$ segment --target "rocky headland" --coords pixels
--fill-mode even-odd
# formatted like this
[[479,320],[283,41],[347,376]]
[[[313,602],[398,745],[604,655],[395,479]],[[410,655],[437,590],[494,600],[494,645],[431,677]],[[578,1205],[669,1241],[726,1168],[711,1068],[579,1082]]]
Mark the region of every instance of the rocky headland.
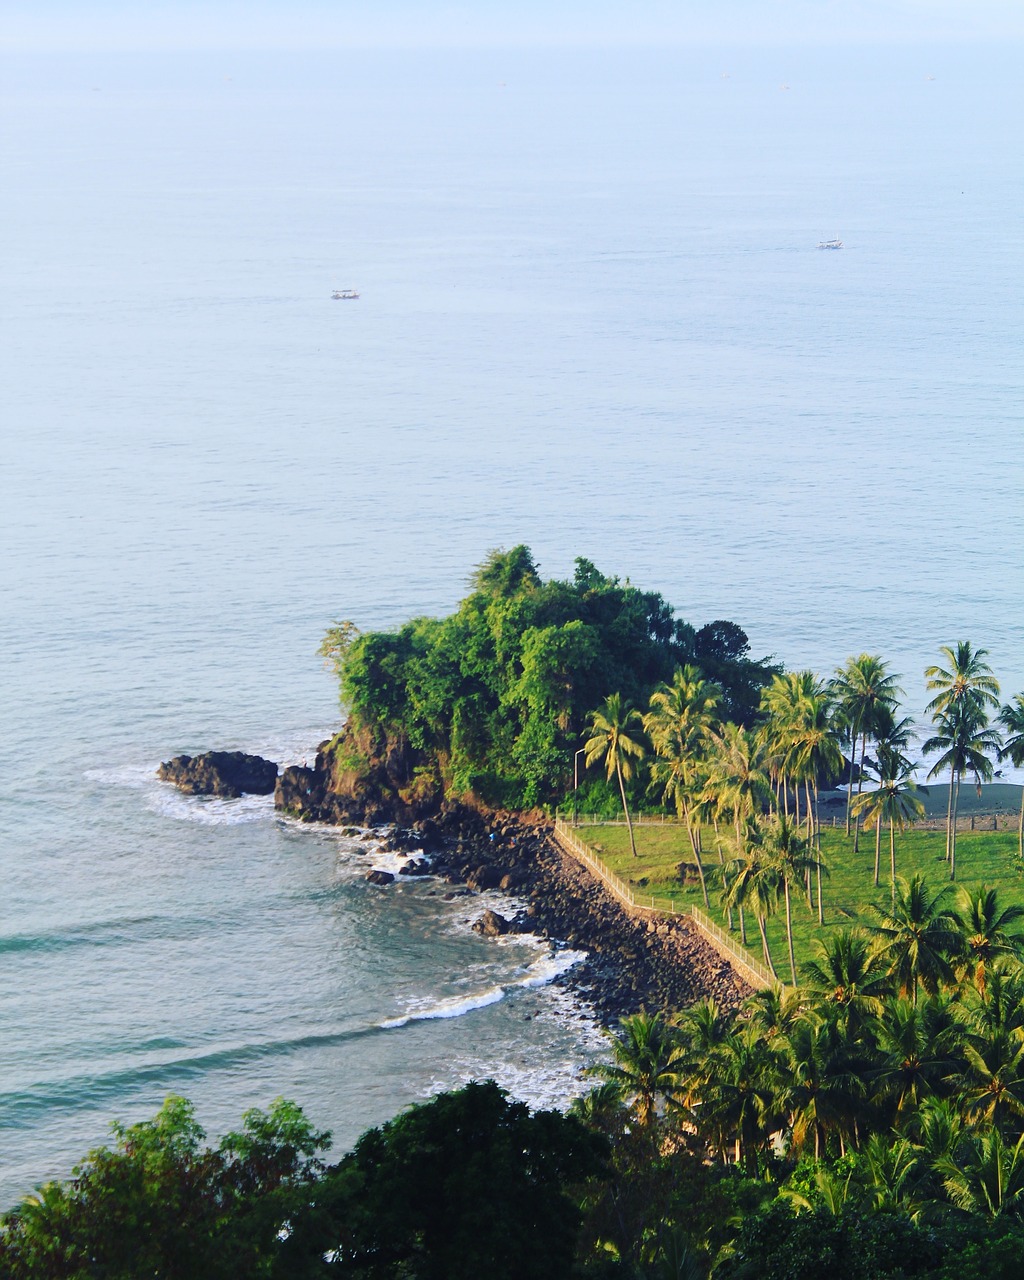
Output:
[[[650,918],[629,912],[555,840],[552,823],[541,813],[523,814],[491,809],[469,799],[447,800],[432,779],[416,773],[398,747],[374,756],[370,768],[347,769],[345,735],[322,745],[312,767],[292,766],[281,772],[275,791],[275,807],[295,818],[363,829],[389,827],[384,846],[393,852],[427,855],[429,866],[406,863],[404,874],[428,871],[475,893],[498,888],[528,903],[523,912],[510,922],[485,909],[478,932],[495,937],[508,928],[535,933],[586,951],[589,957],[562,978],[584,994],[606,1024],[639,1010],[679,1009],[706,995],[731,1008],[750,992],[748,987],[687,919]],[[367,877],[385,885],[394,877],[372,873]]]

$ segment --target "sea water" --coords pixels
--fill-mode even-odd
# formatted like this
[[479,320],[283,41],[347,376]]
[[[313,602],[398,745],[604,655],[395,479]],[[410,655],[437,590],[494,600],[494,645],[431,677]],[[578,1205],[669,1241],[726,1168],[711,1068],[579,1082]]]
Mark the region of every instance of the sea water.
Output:
[[691,622],[733,618],[748,631],[754,651],[826,673],[853,652],[881,652],[902,675],[910,713],[924,707],[923,667],[959,638],[987,648],[1007,695],[1024,687],[1021,611],[1023,507],[1019,50],[884,48],[493,51],[7,57],[2,68],[4,393],[0,461],[0,858],[0,1204],[69,1167],[119,1119],[149,1116],[168,1092],[186,1093],[214,1135],[281,1093],[300,1101],[343,1150],[362,1129],[435,1090],[489,1074],[534,1103],[564,1104],[600,1045],[584,1010],[550,979],[574,959],[536,939],[484,941],[469,930],[481,901],[446,898],[434,880],[369,886],[372,845],[279,820],[267,799],[188,800],[152,777],[160,758],[221,746],[303,760],[339,721],[336,692],[315,651],[334,618],[376,628],[452,609],[488,548],[528,542],[545,575],[571,575],[575,555],[665,594]]

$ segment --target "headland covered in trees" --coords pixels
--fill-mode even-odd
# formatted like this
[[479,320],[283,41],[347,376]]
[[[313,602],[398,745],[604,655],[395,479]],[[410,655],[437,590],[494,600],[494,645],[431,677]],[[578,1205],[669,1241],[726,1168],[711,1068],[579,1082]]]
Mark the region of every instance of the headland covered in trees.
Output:
[[[984,652],[964,642],[944,649],[927,674],[933,730],[923,749],[950,789],[927,876],[898,874],[895,837],[920,817],[917,775],[898,679],[878,656],[851,657],[828,681],[749,656],[746,636],[734,622],[695,628],[678,620],[661,597],[605,577],[581,559],[572,582],[542,582],[526,547],[492,554],[475,574],[472,592],[450,619],[413,621],[392,634],[333,627],[322,650],[338,671],[348,721],[308,768],[287,768],[276,782],[276,805],[299,819],[392,827],[387,839],[437,874],[477,890],[500,886],[530,900],[521,925],[592,949],[588,980],[613,1031],[608,1062],[593,1068],[596,1087],[566,1114],[530,1111],[488,1082],[438,1097],[367,1133],[334,1165],[326,1161],[328,1142],[290,1102],[245,1115],[243,1129],[209,1148],[185,1100],[171,1098],[153,1122],[115,1130],[113,1147],[92,1153],[69,1183],[45,1186],[0,1222],[0,1269],[20,1277],[338,1276],[459,1280],[486,1273],[511,1280],[677,1280],[681,1277],[786,1280],[1008,1280],[1019,1275],[1024,1238],[1024,900],[1020,888],[1019,830],[998,832],[994,884],[972,880],[972,848],[958,866],[956,809],[962,780],[987,781],[998,758],[1023,763],[1024,697],[1004,703]],[[587,809],[622,814],[623,860],[643,861],[629,816],[638,802],[664,809],[687,854],[675,871],[709,904],[713,895],[740,936],[752,917],[771,968],[768,923],[785,914],[789,981],[752,994],[685,926],[633,919],[549,839],[551,806],[566,800],[582,758]],[[822,887],[840,860],[854,865],[872,901],[840,923],[823,916]],[[845,779],[843,822],[822,845],[819,792]],[[818,930],[813,958],[796,963],[792,924],[799,912]],[[880,864],[882,827],[888,828],[890,865]]]

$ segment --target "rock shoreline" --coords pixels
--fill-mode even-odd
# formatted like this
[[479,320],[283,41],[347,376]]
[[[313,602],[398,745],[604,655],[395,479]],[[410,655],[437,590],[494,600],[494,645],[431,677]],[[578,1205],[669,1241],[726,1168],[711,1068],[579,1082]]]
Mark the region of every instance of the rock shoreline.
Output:
[[[751,989],[687,919],[650,918],[629,912],[583,867],[559,846],[550,823],[507,813],[484,814],[459,805],[446,805],[439,815],[390,832],[383,841],[387,851],[413,854],[422,849],[432,860],[432,871],[449,883],[479,892],[497,888],[527,901],[527,908],[511,923],[513,928],[584,950],[588,956],[556,980],[582,995],[604,1025],[614,1025],[622,1017],[638,1011],[678,1010],[708,995],[725,1007],[735,1007]],[[496,937],[491,919],[481,931]]]
[[[605,1026],[637,1011],[675,1011],[709,995],[725,1007],[735,1007],[751,989],[686,917],[668,918],[632,913],[556,842],[552,824],[541,815],[522,815],[438,799],[436,793],[402,799],[388,781],[390,771],[401,779],[404,765],[396,756],[376,763],[377,782],[349,787],[335,774],[329,743],[322,744],[313,767],[289,766],[279,774],[275,763],[239,753],[214,752],[195,757],[178,757],[162,765],[158,775],[192,794],[225,795],[274,790],[275,809],[300,820],[361,829],[387,827],[383,848],[410,856],[400,875],[434,874],[475,894],[498,889],[528,902],[511,926],[586,952],[586,958],[555,980],[579,991]],[[499,937],[506,922],[485,910],[478,932]],[[397,878],[391,872],[371,869],[366,878],[384,889]]]

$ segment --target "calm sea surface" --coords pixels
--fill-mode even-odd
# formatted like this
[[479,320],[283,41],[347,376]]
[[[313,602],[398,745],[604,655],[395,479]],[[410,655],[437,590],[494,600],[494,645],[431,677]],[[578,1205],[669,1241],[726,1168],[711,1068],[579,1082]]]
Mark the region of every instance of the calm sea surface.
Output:
[[[161,757],[222,745],[301,759],[337,721],[335,692],[314,651],[335,617],[373,628],[452,609],[488,548],[527,541],[546,575],[569,575],[576,554],[665,594],[688,620],[737,619],[757,651],[827,673],[851,652],[880,651],[904,674],[910,712],[924,704],[921,673],[939,644],[966,638],[988,648],[1007,695],[1023,688],[1022,137],[1020,49],[903,49],[314,55],[27,58],[0,65],[4,366],[0,462],[0,1206],[104,1139],[109,1120],[150,1115],[167,1092],[186,1092],[213,1133],[283,1092],[346,1145],[360,1130],[435,1089],[489,1073],[534,1102],[563,1101],[596,1048],[595,1032],[548,978],[565,962],[534,940],[489,944],[468,931],[469,907],[442,901],[429,881],[381,892],[364,883],[367,853],[333,833],[280,823],[266,800],[188,801],[151,779]],[[334,287],[359,289],[359,302],[331,302]],[[817,241],[839,235],[842,252],[817,252]]]

